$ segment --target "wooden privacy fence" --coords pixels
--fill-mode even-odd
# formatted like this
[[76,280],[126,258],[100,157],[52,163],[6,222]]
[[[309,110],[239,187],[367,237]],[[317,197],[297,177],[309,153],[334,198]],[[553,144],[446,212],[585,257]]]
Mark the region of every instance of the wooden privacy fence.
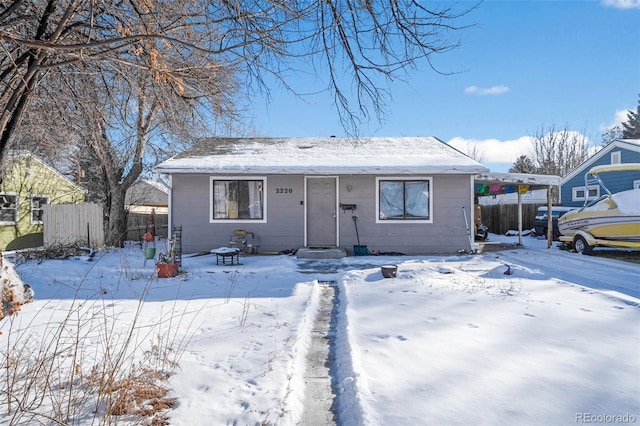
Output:
[[[489,227],[489,232],[497,234],[504,234],[510,230],[518,230],[518,204],[503,204],[501,205],[490,205],[481,207],[481,215],[482,223]],[[528,230],[534,228],[534,220],[538,206],[539,207],[547,204],[522,204],[522,230]]]
[[[148,231],[150,227],[150,214],[136,213],[129,212],[127,219],[127,232],[126,241],[142,241],[142,237],[146,231]],[[168,214],[161,214],[155,213],[155,236],[158,236],[166,238],[168,237]]]
[[55,245],[67,245],[76,244],[97,249],[105,244],[103,221],[103,211],[102,207],[96,204],[86,203],[88,204],[71,204],[49,205],[44,205],[43,220],[44,221],[43,242],[45,247],[49,247]]

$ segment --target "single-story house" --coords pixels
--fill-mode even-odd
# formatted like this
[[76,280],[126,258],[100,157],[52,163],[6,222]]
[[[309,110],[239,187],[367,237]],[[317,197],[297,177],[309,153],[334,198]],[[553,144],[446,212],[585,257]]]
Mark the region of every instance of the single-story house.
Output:
[[[563,177],[560,183],[560,204],[564,206],[577,207],[584,205],[585,201],[595,199],[601,196],[600,186],[596,183],[585,182],[585,175],[592,167],[614,164],[640,163],[640,139],[618,139],[608,144],[569,173]],[[640,187],[640,174],[636,170],[604,174],[600,176],[603,182],[610,191],[614,193]]]
[[238,229],[253,233],[260,239],[260,252],[277,252],[308,247],[340,248],[353,255],[356,246],[366,246],[368,250],[382,253],[443,254],[472,249],[474,190],[474,176],[489,171],[486,167],[434,137],[378,137],[358,139],[327,137],[323,138],[207,138],[189,149],[157,165],[153,171],[169,176],[169,227],[182,226],[182,252],[198,252],[228,245],[230,236]]
[[168,199],[169,187],[165,182],[158,180],[141,179],[135,182],[127,191],[125,197],[125,208],[131,213],[135,213],[148,214],[152,212],[159,214],[167,214],[168,210]]
[[57,170],[47,164],[37,156],[27,151],[11,151],[5,163],[4,178],[0,188],[0,250],[10,250],[42,246],[43,242],[43,214],[45,205],[60,204],[78,204],[84,202],[86,191]]

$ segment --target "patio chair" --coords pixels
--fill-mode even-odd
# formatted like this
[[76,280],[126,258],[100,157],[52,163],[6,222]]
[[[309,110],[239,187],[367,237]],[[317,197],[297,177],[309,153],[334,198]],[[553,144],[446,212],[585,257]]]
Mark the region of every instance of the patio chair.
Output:
[[247,254],[256,254],[259,246],[259,240],[253,232],[249,232],[244,230],[234,230],[230,237],[229,247],[234,248],[238,248],[240,251],[240,253]]

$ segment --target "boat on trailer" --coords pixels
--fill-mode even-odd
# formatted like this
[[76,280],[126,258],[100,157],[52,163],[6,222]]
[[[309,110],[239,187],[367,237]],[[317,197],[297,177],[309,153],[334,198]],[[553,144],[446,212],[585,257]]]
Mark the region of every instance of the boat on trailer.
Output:
[[605,247],[640,249],[640,188],[611,193],[601,179],[600,174],[627,171],[638,172],[640,181],[640,163],[627,163],[592,167],[585,175],[585,190],[597,184],[605,194],[594,200],[585,201],[583,207],[569,211],[558,220],[558,228],[561,234],[559,240],[572,247],[579,253],[590,254],[593,248],[598,246]]

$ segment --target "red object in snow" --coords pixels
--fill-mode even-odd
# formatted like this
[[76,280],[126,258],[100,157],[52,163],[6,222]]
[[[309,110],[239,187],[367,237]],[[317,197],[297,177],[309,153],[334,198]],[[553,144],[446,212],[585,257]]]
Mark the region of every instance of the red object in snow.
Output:
[[158,278],[171,278],[177,276],[179,267],[179,263],[156,263],[157,270],[157,274]]
[[154,240],[154,237],[152,233],[150,232],[145,232],[147,233],[143,234],[143,240],[146,242],[150,242]]

